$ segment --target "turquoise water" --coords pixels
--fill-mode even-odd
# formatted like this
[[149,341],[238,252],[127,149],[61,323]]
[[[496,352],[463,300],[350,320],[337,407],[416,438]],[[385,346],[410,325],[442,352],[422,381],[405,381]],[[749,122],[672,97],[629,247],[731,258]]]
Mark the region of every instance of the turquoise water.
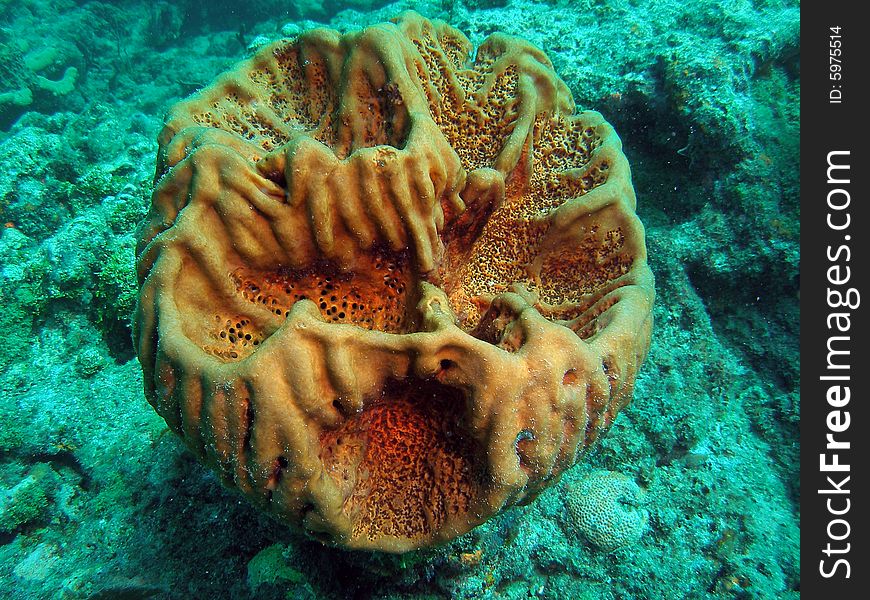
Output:
[[[552,1],[319,2],[173,3],[0,0],[0,332],[0,598],[786,598],[799,596],[798,427],[799,412],[798,303],[799,10],[797,2]],[[496,30],[523,37],[544,50],[581,108],[600,111],[621,137],[632,175],[656,286],[655,322],[649,354],[638,376],[632,403],[585,459],[528,506],[512,508],[446,546],[397,556],[326,548],[262,514],[200,464],[146,402],[129,318],[136,302],[135,231],[150,203],[158,134],[168,108],[268,42],[323,24],[343,32],[387,20],[409,8],[452,24],[476,45]],[[579,516],[599,494],[617,529],[601,535]]]

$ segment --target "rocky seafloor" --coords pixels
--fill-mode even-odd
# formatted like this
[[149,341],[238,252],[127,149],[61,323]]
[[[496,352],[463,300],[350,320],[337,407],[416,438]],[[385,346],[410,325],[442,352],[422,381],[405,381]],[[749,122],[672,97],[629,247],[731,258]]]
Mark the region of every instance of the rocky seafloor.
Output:
[[[214,2],[79,2],[72,0],[0,0],[0,390],[0,598],[604,598],[786,598],[799,596],[799,440],[798,269],[799,7],[792,1],[629,0],[365,2],[361,0]],[[588,458],[531,505],[510,510],[444,548],[393,556],[335,550],[299,536],[250,507],[195,461],[146,402],[130,336],[130,314],[136,295],[133,231],[148,207],[160,123],[168,107],[265,42],[323,23],[343,31],[387,19],[407,8],[448,21],[477,43],[494,30],[520,35],[545,50],[581,107],[597,109],[616,127],[631,165],[657,289],[653,342],[631,405]],[[608,531],[592,530],[582,516],[594,501],[615,518]]]

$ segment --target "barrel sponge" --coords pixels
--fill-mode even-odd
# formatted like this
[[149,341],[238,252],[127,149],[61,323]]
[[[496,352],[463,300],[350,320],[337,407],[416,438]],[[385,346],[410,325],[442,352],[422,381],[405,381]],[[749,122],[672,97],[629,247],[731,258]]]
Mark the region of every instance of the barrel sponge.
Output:
[[510,506],[530,501],[580,459],[630,400],[637,372],[649,347],[654,290],[628,166],[617,135],[597,112],[575,112],[572,96],[543,53],[522,39],[493,34],[474,52],[465,36],[448,25],[408,12],[393,21],[346,34],[319,28],[268,46],[171,110],[159,138],[156,180],[150,212],[138,233],[137,264],[140,286],[134,332],[147,398],[196,455],[260,508],[326,542],[352,548],[400,552],[447,542]]

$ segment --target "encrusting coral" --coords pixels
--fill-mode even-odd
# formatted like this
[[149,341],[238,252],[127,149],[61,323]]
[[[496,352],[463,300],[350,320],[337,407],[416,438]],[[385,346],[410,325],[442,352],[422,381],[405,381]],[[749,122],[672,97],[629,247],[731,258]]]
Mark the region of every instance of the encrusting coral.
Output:
[[627,403],[650,340],[653,285],[628,165],[616,134],[597,112],[575,112],[570,93],[542,52],[521,39],[491,35],[472,58],[469,40],[445,23],[407,12],[394,21],[344,35],[322,28],[270,45],[170,112],[161,136],[152,208],[138,235],[139,298],[134,331],[148,399],[196,454],[255,504],[325,541],[348,547],[400,552],[449,541],[511,505],[528,502],[577,461]]

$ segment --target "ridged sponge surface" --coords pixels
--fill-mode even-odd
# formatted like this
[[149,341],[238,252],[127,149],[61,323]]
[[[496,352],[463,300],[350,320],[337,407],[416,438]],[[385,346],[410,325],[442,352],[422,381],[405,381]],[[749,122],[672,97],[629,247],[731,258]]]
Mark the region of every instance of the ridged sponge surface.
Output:
[[521,39],[495,34],[473,52],[466,37],[446,24],[407,12],[394,21],[344,35],[321,28],[272,44],[169,112],[161,138],[151,211],[138,234],[139,299],[134,330],[148,399],[197,456],[258,506],[321,539],[347,547],[399,552],[449,541],[512,504],[528,502],[582,456],[628,402],[651,337],[653,286],[628,166],[616,134],[597,112],[575,112],[570,93],[542,52]]

